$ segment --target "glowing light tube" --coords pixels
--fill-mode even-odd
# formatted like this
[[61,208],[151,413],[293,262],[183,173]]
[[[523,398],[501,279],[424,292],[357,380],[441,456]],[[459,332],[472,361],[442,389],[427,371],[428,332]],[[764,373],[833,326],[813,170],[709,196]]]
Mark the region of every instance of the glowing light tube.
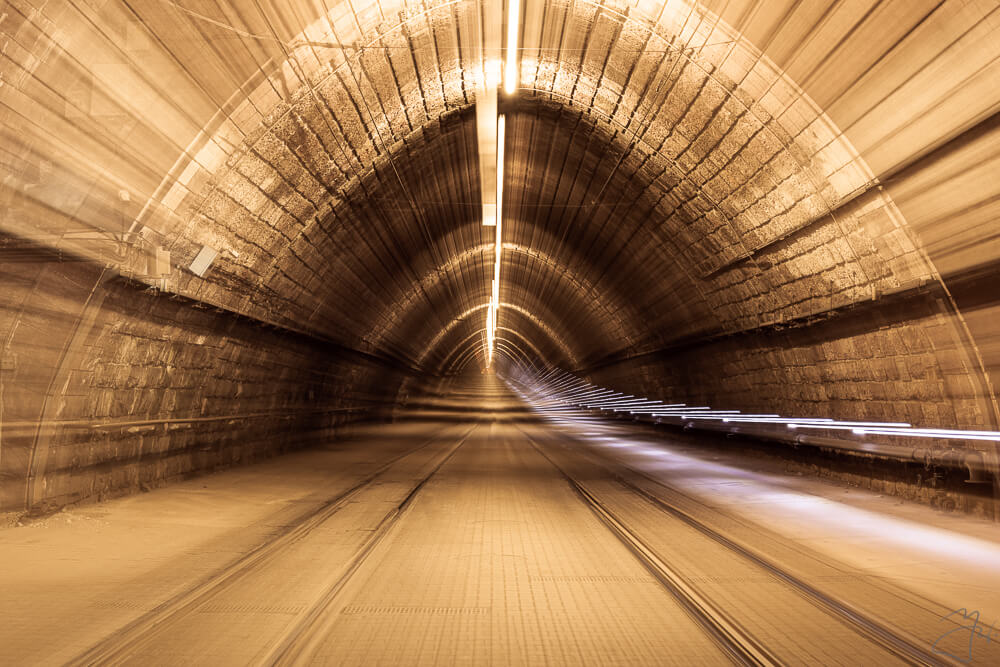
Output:
[[500,281],[500,272],[502,253],[502,215],[503,177],[505,134],[505,118],[502,113],[497,119],[497,147],[496,192],[495,249],[494,274],[491,286],[491,295],[487,315],[487,367],[491,367],[495,343],[495,337],[498,320]]
[[520,19],[520,0],[508,0],[508,7],[506,37],[506,61],[504,71],[504,91],[507,95],[511,95],[516,91],[518,80],[518,38]]
[[888,428],[892,427],[903,428],[909,428],[910,424],[901,422],[897,423],[884,422],[844,421],[836,421],[816,423],[810,423],[797,421],[787,424],[789,429],[803,428],[841,430],[852,430],[858,427]]
[[[1000,431],[923,428],[917,428],[906,422],[855,421],[813,417],[785,417],[775,414],[744,414],[737,410],[714,410],[708,406],[689,406],[685,404],[664,404],[660,401],[621,395],[575,378],[572,374],[563,373],[556,375],[561,391],[553,391],[552,385],[536,387],[535,391],[562,403],[604,408],[625,412],[685,420],[712,420],[727,423],[773,424],[793,429],[805,429],[849,431],[855,436],[895,436],[1000,442]],[[572,414],[572,410],[564,410],[560,413]]]

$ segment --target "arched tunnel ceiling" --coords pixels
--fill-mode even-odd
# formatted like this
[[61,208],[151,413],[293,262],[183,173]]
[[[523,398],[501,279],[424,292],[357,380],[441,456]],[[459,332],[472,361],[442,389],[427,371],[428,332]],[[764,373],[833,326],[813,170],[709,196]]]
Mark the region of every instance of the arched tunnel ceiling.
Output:
[[[971,20],[937,2],[909,3],[900,25],[882,26],[888,2],[872,3],[867,13],[825,3],[671,2],[542,2],[525,10],[517,94],[500,102],[508,119],[501,325],[559,362],[583,368],[603,359],[641,354],[700,336],[718,336],[816,315],[938,275],[875,174],[901,169],[899,142],[912,141],[920,156],[983,115],[983,105],[970,105],[947,131],[904,125],[873,130],[873,118],[902,99],[928,63],[916,62],[901,82],[887,68],[886,38],[877,48],[857,50],[860,36],[888,29],[902,54],[925,24]],[[47,89],[31,93],[45,101],[35,116],[15,97],[8,106],[26,129],[49,123],[59,131],[41,134],[69,179],[96,178],[73,189],[89,194],[71,203],[41,191],[34,199],[36,217],[17,221],[27,231],[54,227],[53,212],[105,231],[118,219],[171,251],[176,265],[187,266],[205,244],[222,252],[204,279],[182,270],[167,288],[221,307],[434,372],[442,372],[478,328],[489,289],[491,229],[480,227],[475,120],[474,3],[448,1],[424,3],[110,3],[21,12],[38,33],[60,19],[62,43],[37,37],[60,68]],[[844,78],[860,64],[868,67],[861,79]],[[65,107],[65,118],[45,113]]]

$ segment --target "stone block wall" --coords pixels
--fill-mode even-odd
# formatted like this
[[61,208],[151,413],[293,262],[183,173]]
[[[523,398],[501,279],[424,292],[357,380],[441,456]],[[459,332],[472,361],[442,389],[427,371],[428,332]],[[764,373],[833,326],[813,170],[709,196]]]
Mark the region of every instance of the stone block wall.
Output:
[[292,449],[330,441],[337,427],[351,421],[387,415],[394,392],[406,375],[386,362],[364,356],[128,282],[88,262],[21,262],[15,267],[1,261],[0,342],[4,363],[0,385],[0,512],[35,510],[147,488],[180,476],[246,462]]
[[995,429],[975,362],[969,355],[952,318],[933,297],[915,296],[913,300],[888,310],[877,302],[815,323],[799,323],[785,329],[767,328],[707,341],[694,341],[678,348],[609,363],[588,373],[591,382],[655,399],[745,412],[800,417],[829,417],[848,420],[907,421],[916,426],[934,428]]

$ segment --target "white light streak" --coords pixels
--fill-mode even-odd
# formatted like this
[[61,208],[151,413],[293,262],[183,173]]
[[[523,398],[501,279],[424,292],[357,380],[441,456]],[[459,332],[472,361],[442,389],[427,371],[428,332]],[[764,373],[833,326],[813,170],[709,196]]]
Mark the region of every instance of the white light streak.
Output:
[[508,0],[508,9],[506,39],[506,62],[504,70],[504,91],[507,95],[511,95],[516,91],[518,80],[518,41],[520,0]]
[[490,300],[487,312],[486,334],[487,342],[487,368],[491,367],[495,348],[496,332],[498,321],[500,282],[500,270],[502,255],[502,217],[503,177],[505,134],[505,116],[501,114],[497,117],[496,176],[496,199],[494,276],[491,285]]
[[[685,404],[668,404],[628,395],[585,382],[569,374],[561,373],[552,384],[539,381],[533,391],[550,401],[565,406],[580,406],[683,420],[713,421],[736,424],[745,423],[784,426],[790,429],[807,429],[849,431],[855,436],[895,436],[1000,442],[1000,431],[965,430],[955,429],[917,428],[906,422],[846,421],[815,417],[785,417],[775,414],[744,414],[737,410],[714,410],[708,406],[689,406]],[[572,407],[565,407],[559,414],[573,415]]]
[[809,423],[797,421],[793,423],[786,424],[789,429],[804,428],[842,430],[852,430],[857,427],[866,427],[885,428],[889,427],[908,428],[912,425],[907,423],[850,421],[836,421],[813,423]]
[[677,417],[683,419],[701,419],[722,420],[727,415],[739,414],[739,411],[708,411],[710,412],[686,413],[678,413],[664,416]]

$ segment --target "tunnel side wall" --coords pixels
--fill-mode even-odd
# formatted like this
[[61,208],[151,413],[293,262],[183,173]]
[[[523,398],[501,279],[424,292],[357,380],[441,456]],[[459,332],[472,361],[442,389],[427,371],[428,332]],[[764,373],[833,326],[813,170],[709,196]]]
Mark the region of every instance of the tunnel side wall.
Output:
[[90,263],[47,261],[0,265],[0,329],[8,333],[2,343],[4,364],[0,380],[0,512],[43,511],[78,501],[129,493],[193,473],[246,462],[327,440],[344,424],[385,415],[385,401],[405,377],[402,372],[363,357],[342,353],[309,339],[278,330],[129,283]]
[[889,421],[906,420],[916,425],[947,428],[991,426],[974,368],[948,317],[924,303],[921,316],[904,323],[885,321],[873,308],[853,313],[835,322],[784,330],[773,329],[735,336],[615,363],[589,373],[592,382],[658,399],[759,413],[776,413],[787,416]]
[[[995,389],[1000,381],[1000,347],[995,329],[1000,312],[996,211],[1000,181],[984,174],[996,168],[1000,118],[994,115],[977,121],[967,129],[955,128],[951,139],[918,157],[897,146],[908,166],[895,172],[885,187],[872,190],[857,197],[850,206],[861,209],[858,246],[870,243],[875,251],[864,270],[875,275],[887,268],[901,277],[898,287],[889,291],[872,284],[865,299],[860,289],[849,307],[838,306],[812,283],[828,276],[814,259],[836,249],[829,230],[846,223],[841,211],[770,248],[755,259],[762,267],[779,267],[783,258],[794,257],[806,279],[794,279],[797,270],[788,270],[788,289],[805,308],[791,318],[702,340],[690,340],[652,352],[621,354],[579,369],[597,383],[659,398],[707,404],[717,408],[805,416],[902,421],[931,428],[998,429]],[[938,273],[932,278],[916,270],[923,264],[914,248],[919,248]],[[988,443],[975,445],[996,455],[996,449]],[[904,229],[893,222],[901,216],[908,222]],[[872,198],[878,206],[863,204]]]

